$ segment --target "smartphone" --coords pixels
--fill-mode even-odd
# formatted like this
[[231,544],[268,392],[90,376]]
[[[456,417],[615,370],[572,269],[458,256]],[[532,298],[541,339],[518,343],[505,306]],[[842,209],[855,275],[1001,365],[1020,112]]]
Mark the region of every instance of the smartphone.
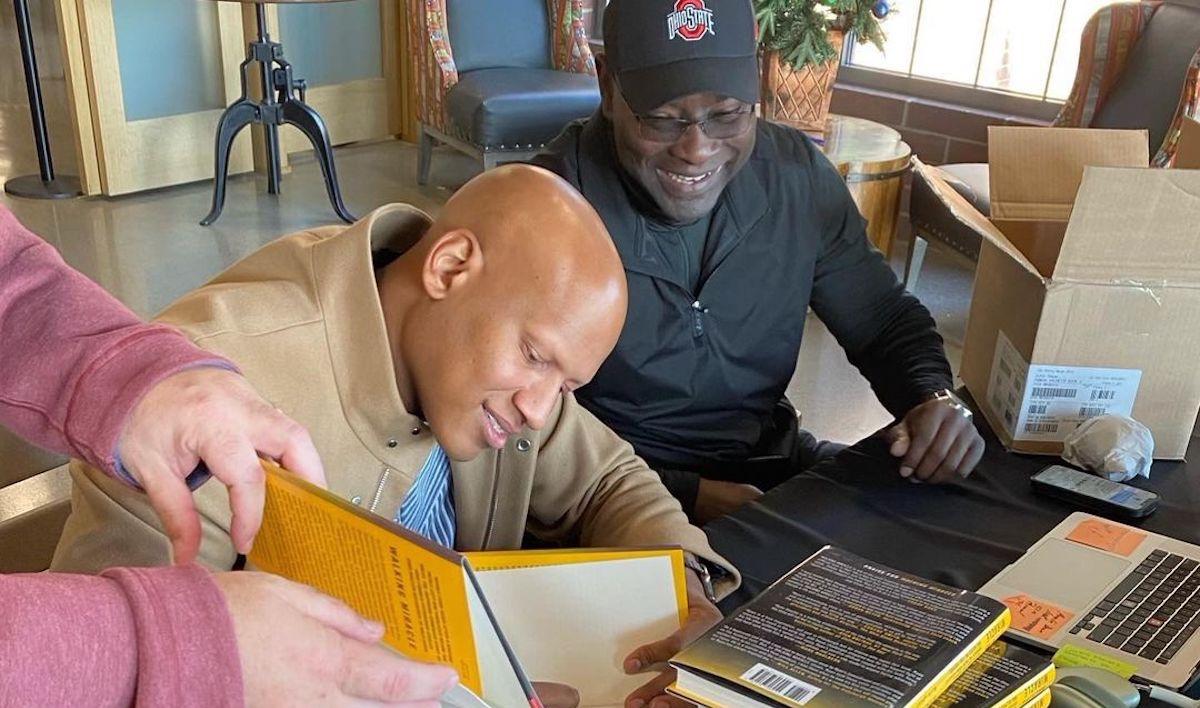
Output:
[[1153,512],[1158,504],[1159,496],[1153,492],[1122,483],[1111,481],[1098,476],[1061,465],[1050,465],[1034,475],[1031,479],[1034,491],[1096,511],[1131,518],[1142,518]]

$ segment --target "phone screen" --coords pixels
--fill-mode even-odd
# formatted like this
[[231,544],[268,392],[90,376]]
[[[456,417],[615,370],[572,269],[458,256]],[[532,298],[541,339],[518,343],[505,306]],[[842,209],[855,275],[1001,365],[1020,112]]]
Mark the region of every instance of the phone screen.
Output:
[[1055,465],[1039,472],[1034,479],[1061,489],[1077,493],[1092,498],[1132,509],[1138,509],[1155,498],[1155,494],[1132,486],[1110,481],[1097,476],[1061,466]]

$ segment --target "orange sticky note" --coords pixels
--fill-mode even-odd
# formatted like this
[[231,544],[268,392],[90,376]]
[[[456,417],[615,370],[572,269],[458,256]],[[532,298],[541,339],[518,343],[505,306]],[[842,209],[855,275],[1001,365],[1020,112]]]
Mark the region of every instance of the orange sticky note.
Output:
[[1099,519],[1085,519],[1066,538],[1071,541],[1128,557],[1148,535],[1120,525],[1109,523]]
[[1051,604],[1036,599],[1024,594],[1020,594],[1004,598],[1003,603],[1010,608],[1012,616],[1011,627],[1041,639],[1048,639],[1073,617],[1073,613]]

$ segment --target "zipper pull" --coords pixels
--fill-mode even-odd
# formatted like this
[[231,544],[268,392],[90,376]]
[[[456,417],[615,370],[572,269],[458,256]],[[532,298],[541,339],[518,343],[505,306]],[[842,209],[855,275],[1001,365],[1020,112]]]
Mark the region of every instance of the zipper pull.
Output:
[[704,328],[703,315],[709,313],[709,308],[703,306],[699,300],[695,300],[691,305],[693,322],[693,336],[698,339],[704,335]]

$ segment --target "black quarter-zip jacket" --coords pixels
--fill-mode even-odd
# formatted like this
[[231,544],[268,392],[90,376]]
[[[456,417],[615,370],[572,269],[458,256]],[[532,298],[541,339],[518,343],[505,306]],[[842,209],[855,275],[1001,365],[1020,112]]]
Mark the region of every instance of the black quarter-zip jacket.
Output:
[[562,176],[580,191],[600,214],[622,258],[629,286],[628,316],[617,345],[590,384],[577,391],[579,401],[659,468],[698,469],[737,462],[753,455],[775,404],[781,400],[796,367],[808,306],[822,319],[891,414],[900,417],[931,392],[951,386],[951,371],[929,310],[903,288],[879,252],[867,240],[864,221],[838,172],[803,133],[759,119],[753,155],[728,185],[712,212],[699,288],[695,292],[679,262],[663,249],[679,246],[662,238],[665,225],[652,202],[618,165],[610,123],[599,114],[570,125],[533,162]]

